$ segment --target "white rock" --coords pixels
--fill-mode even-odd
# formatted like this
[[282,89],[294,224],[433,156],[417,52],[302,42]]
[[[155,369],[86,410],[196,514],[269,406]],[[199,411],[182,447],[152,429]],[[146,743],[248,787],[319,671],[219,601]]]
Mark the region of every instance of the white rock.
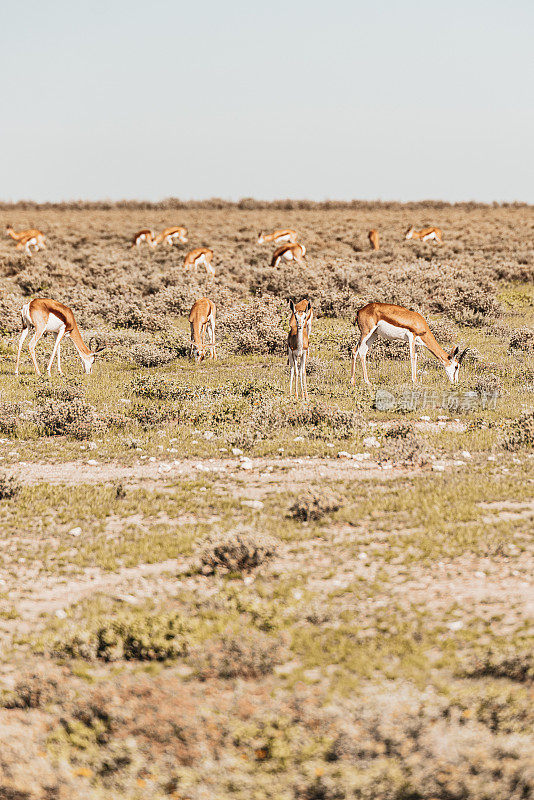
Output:
[[55,614],[56,617],[60,619],[65,619],[67,616],[67,614],[64,609],[56,609]]
[[486,573],[483,571],[477,571],[473,574],[478,578],[484,578],[486,577]]
[[149,462],[155,462],[156,460],[156,458],[154,457],[149,457]]
[[469,451],[465,450],[460,452],[463,458],[470,458],[472,457]]
[[374,436],[370,436],[363,439],[363,443],[365,447],[380,447],[380,443],[378,439]]
[[371,458],[370,453],[356,453],[351,456],[353,460],[359,461],[359,462],[363,461],[368,460]]
[[89,459],[87,462],[88,465],[93,466],[98,466],[99,464],[99,462],[97,460],[93,459]]
[[234,447],[231,452],[235,456],[239,456],[243,454],[243,452],[240,448]]
[[337,453],[337,457],[340,458],[350,458],[352,457],[350,453],[346,451],[340,451]]
[[294,589],[292,592],[292,595],[294,599],[299,600],[302,598],[303,594],[303,592],[302,591],[298,589]]
[[420,419],[426,421],[430,421],[430,416],[424,415],[420,417]]
[[299,442],[304,440],[304,437],[302,436],[298,436],[294,438],[295,443],[296,442]]
[[240,467],[244,470],[251,470],[253,469],[253,465],[251,461],[248,461],[241,463]]
[[115,595],[115,599],[122,602],[133,605],[133,604],[137,604],[139,601],[134,595],[128,594],[117,594],[119,595]]
[[241,505],[257,510],[261,510],[264,506],[263,502],[259,500],[250,499],[246,499],[241,501]]
[[206,440],[210,440],[215,436],[214,432],[210,431],[205,431],[203,435]]
[[170,471],[173,465],[169,464],[160,464],[158,468],[158,472],[161,473],[165,473]]
[[76,537],[80,536],[82,533],[82,528],[80,527],[76,527],[68,531],[69,535]]
[[251,585],[254,581],[254,577],[252,576],[245,576],[243,580],[244,585]]
[[446,471],[445,470],[445,466],[441,464],[435,463],[432,466],[433,471],[442,472]]
[[361,560],[367,560],[368,556],[367,553],[363,552],[361,552],[358,554],[358,558]]
[[97,448],[97,444],[94,442],[90,442],[87,444],[87,448],[90,450],[96,450]]
[[455,620],[457,621],[452,621],[446,625],[451,631],[456,631],[461,629],[465,626],[464,625],[463,621],[459,620]]

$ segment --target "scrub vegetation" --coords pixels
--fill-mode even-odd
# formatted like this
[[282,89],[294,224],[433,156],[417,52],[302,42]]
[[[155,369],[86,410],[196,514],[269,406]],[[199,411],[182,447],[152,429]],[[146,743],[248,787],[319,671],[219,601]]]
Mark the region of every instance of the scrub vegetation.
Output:
[[[2,239],[0,250],[0,800],[233,800],[524,800],[534,796],[534,583],[534,296],[533,211],[528,206],[260,203],[247,199],[234,206],[216,200],[205,203],[32,205],[0,206],[4,224],[42,229],[49,247],[29,257]],[[370,390],[357,369],[355,388],[348,385],[355,310],[372,299],[398,303],[423,313],[443,348],[468,347],[456,387],[429,353],[421,353],[418,387],[412,388],[407,345],[379,342],[369,355]],[[64,376],[36,377],[25,348],[19,378],[13,374],[22,305],[34,296],[51,297],[72,307],[86,343],[93,334],[109,345],[87,377],[68,337],[61,346]],[[290,400],[286,345],[289,299],[311,298],[315,312],[308,364],[309,404]],[[189,360],[189,309],[203,295],[217,304],[218,362]],[[256,244],[258,231],[293,227],[308,250],[304,264],[269,267],[274,246]],[[144,227],[156,229],[184,224],[190,233],[188,245],[131,248],[131,234]],[[214,249],[215,278],[181,270],[185,252],[201,245]],[[441,228],[444,245],[402,240],[410,224]],[[43,367],[52,345],[47,336],[36,350]],[[379,230],[381,250],[369,249],[369,229]]]

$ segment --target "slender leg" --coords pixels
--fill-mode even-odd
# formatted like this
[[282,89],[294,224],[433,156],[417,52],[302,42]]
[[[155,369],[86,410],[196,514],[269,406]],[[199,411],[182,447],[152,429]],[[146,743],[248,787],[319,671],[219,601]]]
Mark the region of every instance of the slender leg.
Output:
[[19,342],[15,371],[15,375],[19,375],[19,366],[22,347],[25,340],[27,336],[29,331],[29,327],[24,327],[21,333],[21,336]]
[[63,375],[62,368],[61,370],[60,352],[60,348],[61,346],[59,342],[57,350],[57,359],[58,373],[61,375]]
[[30,354],[36,372],[39,376],[41,374],[36,360],[35,351],[36,346],[38,342],[44,333],[46,326],[43,326],[40,330],[36,330],[29,343],[28,347]]
[[411,372],[412,382],[415,384],[417,380],[416,373],[416,361],[415,344],[413,336],[410,336],[409,341],[408,340],[410,354]]
[[350,382],[353,386],[355,383],[356,358],[359,353],[360,347],[362,346],[363,338],[361,334],[359,342],[357,347],[352,350],[351,376]]
[[47,369],[49,376],[51,375],[51,370],[53,362],[57,351],[59,354],[59,347],[62,339],[65,334],[65,327],[64,327],[58,331],[54,345],[49,363]]

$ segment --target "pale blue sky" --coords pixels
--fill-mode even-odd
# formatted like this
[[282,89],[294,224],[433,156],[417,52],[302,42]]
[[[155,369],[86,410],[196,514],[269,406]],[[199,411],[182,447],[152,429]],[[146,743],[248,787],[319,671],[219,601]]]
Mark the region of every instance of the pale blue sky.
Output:
[[180,2],[21,0],[5,5],[0,34],[0,63],[3,77],[0,200],[135,199],[239,197],[334,199],[426,199],[534,202],[532,144],[534,140],[532,58],[534,31],[534,3],[529,0],[452,0],[437,3],[415,0],[372,2],[293,0],[243,0]]

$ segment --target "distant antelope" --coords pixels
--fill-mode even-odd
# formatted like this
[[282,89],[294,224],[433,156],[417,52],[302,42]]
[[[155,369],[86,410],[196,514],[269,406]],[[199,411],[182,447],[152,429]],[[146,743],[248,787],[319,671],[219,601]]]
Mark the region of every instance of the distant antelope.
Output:
[[164,229],[161,233],[156,236],[154,243],[156,246],[162,242],[172,245],[175,239],[176,239],[182,243],[187,243],[187,228],[179,226],[175,226]]
[[360,339],[357,347],[353,348],[352,355],[351,384],[355,383],[356,356],[360,357],[365,383],[370,385],[366,365],[366,355],[378,336],[388,340],[404,340],[409,344],[412,376],[413,383],[417,382],[417,357],[416,346],[424,345],[442,364],[451,383],[457,383],[460,365],[467,351],[467,347],[460,355],[458,345],[448,354],[438,344],[425,319],[418,313],[401,306],[385,303],[371,302],[357,311],[356,323],[360,331]]
[[368,238],[370,242],[371,246],[375,251],[379,251],[379,232],[375,229],[371,229],[368,234]]
[[295,381],[295,396],[298,401],[298,387],[300,382],[302,399],[308,400],[306,372],[306,362],[309,346],[309,331],[311,330],[312,308],[310,300],[304,300],[296,305],[291,299],[289,303],[292,314],[290,321],[290,331],[287,342],[290,368],[290,385],[289,394],[292,395],[293,378]]
[[273,242],[277,243],[285,242],[289,242],[293,243],[297,241],[297,232],[292,229],[279,229],[281,230],[276,230],[272,233],[268,234],[260,232],[258,236],[258,244],[262,244],[266,242]]
[[[192,307],[189,318],[191,333],[191,354],[199,364],[206,356],[206,349],[211,350],[211,356],[215,361],[217,357],[216,351],[215,336],[216,312],[216,305],[209,299],[204,297],[197,300]],[[205,337],[207,331],[208,345],[205,344]]]
[[9,236],[17,242],[17,249],[24,250],[29,254],[31,254],[30,247],[34,247],[35,251],[46,248],[46,241],[42,232],[37,229],[28,229],[17,232],[14,230],[12,226],[8,225],[5,230]]
[[144,242],[151,246],[154,246],[154,234],[152,230],[148,229],[141,229],[133,236],[132,243],[132,247],[136,246],[138,247]]
[[271,267],[277,267],[283,257],[287,261],[293,261],[301,263],[305,257],[306,249],[304,245],[297,243],[291,243],[283,245],[276,249],[272,257],[271,263]]
[[60,360],[60,344],[65,334],[70,336],[81,358],[86,373],[91,373],[95,358],[105,347],[100,347],[97,340],[97,350],[91,351],[84,343],[79,330],[72,311],[69,307],[50,299],[38,298],[25,304],[21,310],[22,323],[23,327],[18,346],[15,374],[18,375],[22,347],[31,327],[35,331],[29,343],[29,351],[36,373],[41,375],[35,356],[35,350],[37,344],[45,332],[53,332],[57,334],[51,357],[47,369],[50,376],[54,358],[57,352],[57,364],[59,374],[63,375]]
[[416,231],[412,225],[405,233],[405,240],[414,239],[418,239],[424,241],[434,240],[441,244],[443,243],[442,232],[438,227],[430,227],[417,231]]
[[212,276],[215,276],[215,269],[212,264],[213,252],[210,248],[201,247],[191,250],[185,257],[183,267],[184,270],[191,269],[197,270],[198,266],[204,265],[206,272]]

